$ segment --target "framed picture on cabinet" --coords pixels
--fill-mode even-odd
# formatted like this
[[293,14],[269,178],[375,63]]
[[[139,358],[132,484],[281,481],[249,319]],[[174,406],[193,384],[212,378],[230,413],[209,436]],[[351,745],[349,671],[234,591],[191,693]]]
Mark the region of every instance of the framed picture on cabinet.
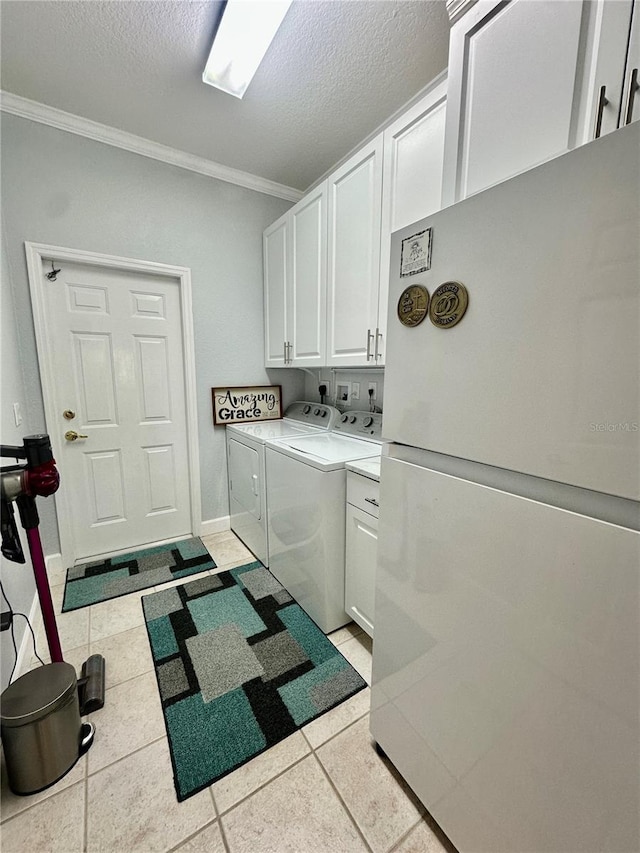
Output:
[[278,419],[282,418],[281,393],[281,385],[272,386],[245,386],[212,388],[212,400],[214,425],[225,425],[231,423],[242,423]]
[[400,276],[405,277],[417,274],[430,269],[431,265],[432,228],[428,228],[409,237],[402,240],[401,253],[401,265]]

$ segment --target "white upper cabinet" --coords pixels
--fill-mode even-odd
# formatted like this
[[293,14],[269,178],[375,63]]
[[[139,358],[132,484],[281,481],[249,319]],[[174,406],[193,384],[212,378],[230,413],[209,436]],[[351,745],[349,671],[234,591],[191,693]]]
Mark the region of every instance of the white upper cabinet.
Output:
[[541,163],[618,126],[633,0],[511,0],[505,3],[494,0],[480,0],[452,26],[449,63],[449,81],[443,179],[443,206],[447,205]]
[[306,196],[264,232],[265,363],[266,367],[301,366],[323,366],[325,362],[326,317],[327,186],[326,181]]
[[639,77],[640,59],[640,3],[636,0],[633,6],[632,15],[632,20],[624,79],[622,109],[619,124],[622,126],[640,119],[640,81]]
[[599,0],[589,6],[591,12],[590,37],[587,49],[588,58],[582,83],[582,110],[580,125],[580,134],[576,144],[582,144],[616,129],[621,124],[620,117],[623,106],[625,68],[630,26],[634,3],[630,0]]
[[328,182],[329,220],[328,255],[327,365],[362,366],[376,364],[376,345],[380,339],[378,323],[378,306],[380,273],[381,206],[383,135],[379,135],[329,177]]
[[288,240],[288,214],[285,214],[265,230],[263,236],[264,284],[265,348],[265,366],[270,367],[284,367],[287,360],[287,334],[288,262],[287,258]]
[[384,131],[384,144],[380,284],[378,318],[378,365],[384,361],[385,339],[387,312],[391,233],[439,210],[441,205],[447,83],[446,79],[439,82],[413,106]]
[[291,366],[323,366],[325,362],[326,323],[327,245],[327,185],[325,181],[300,201],[290,212],[291,271],[289,295],[290,301],[287,314],[290,319],[289,348],[289,362]]

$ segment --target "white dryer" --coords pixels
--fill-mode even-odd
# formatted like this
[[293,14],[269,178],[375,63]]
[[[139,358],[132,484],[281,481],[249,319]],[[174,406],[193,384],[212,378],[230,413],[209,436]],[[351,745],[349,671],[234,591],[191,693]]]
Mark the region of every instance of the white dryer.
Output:
[[266,443],[267,504],[268,508],[267,526],[270,570],[321,629],[327,634],[351,621],[344,608],[345,551],[346,463],[359,459],[380,456],[382,415],[365,412],[349,412],[342,416],[332,431],[320,434],[291,437]]
[[230,517],[230,526],[234,532],[264,565],[268,565],[265,462],[265,441],[326,431],[333,427],[339,415],[338,410],[328,405],[306,402],[294,402],[287,409],[283,419],[242,424],[231,424],[226,426],[226,436]]

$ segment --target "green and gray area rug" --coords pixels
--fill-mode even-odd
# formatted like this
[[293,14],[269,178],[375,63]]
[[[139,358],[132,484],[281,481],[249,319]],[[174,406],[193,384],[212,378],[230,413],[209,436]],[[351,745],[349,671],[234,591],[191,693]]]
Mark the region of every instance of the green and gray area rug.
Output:
[[256,562],[143,597],[142,601],[170,747],[178,801],[186,799],[280,741],[302,726],[366,687],[365,682],[275,578],[263,565]]
[[68,569],[62,611],[66,612],[208,570],[217,567],[199,536],[176,542],[144,549],[107,559],[81,564]]

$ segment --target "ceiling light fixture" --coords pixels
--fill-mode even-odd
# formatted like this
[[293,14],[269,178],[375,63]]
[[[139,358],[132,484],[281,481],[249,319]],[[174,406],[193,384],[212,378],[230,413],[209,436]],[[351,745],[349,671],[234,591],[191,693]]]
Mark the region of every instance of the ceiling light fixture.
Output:
[[256,71],[268,49],[275,34],[291,4],[292,0],[227,0],[221,22],[218,28],[202,78],[204,82],[238,98],[242,98]]

